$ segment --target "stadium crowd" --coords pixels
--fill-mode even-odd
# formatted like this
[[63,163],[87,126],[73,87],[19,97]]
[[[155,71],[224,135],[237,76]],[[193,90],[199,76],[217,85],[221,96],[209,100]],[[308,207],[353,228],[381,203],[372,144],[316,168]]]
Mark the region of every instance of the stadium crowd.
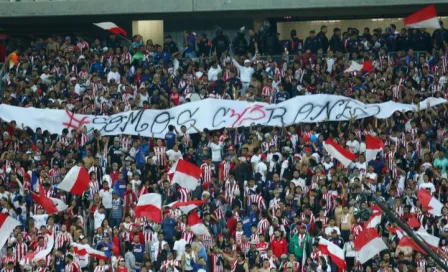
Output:
[[[121,135],[109,137],[87,129],[55,131],[32,130],[14,122],[1,124],[0,212],[6,213],[23,223],[13,233],[2,250],[1,271],[118,271],[210,271],[214,272],[229,271],[339,271],[333,261],[319,250],[316,237],[324,237],[344,250],[348,271],[441,271],[430,257],[409,247],[401,246],[392,224],[384,217],[378,229],[390,248],[361,266],[352,241],[362,231],[364,222],[355,216],[357,208],[371,205],[371,198],[361,195],[370,191],[386,202],[399,218],[406,221],[413,215],[429,233],[440,237],[439,256],[448,262],[448,208],[443,209],[443,216],[435,217],[422,208],[416,196],[417,189],[427,189],[444,204],[448,203],[447,186],[448,148],[446,124],[448,109],[443,105],[417,112],[397,112],[389,119],[369,118],[344,122],[305,123],[287,127],[267,127],[256,125],[246,128],[197,131],[195,127],[170,127],[164,139]],[[105,41],[97,39],[90,43],[79,37],[50,37],[33,40],[31,44],[9,54],[2,103],[22,107],[64,109],[83,114],[107,115],[138,109],[164,109],[206,98],[279,103],[297,96],[317,94],[335,94],[350,97],[366,103],[395,102],[416,103],[428,97],[447,97],[447,56],[448,31],[443,28],[431,35],[423,29],[397,30],[393,24],[385,30],[334,29],[330,36],[325,25],[302,40],[291,30],[291,38],[283,44],[268,23],[258,31],[239,32],[233,41],[219,29],[212,40],[192,32],[186,32],[183,46],[177,45],[169,35],[161,46],[136,34],[130,43],[113,34]],[[161,193],[164,206],[175,201],[204,200],[198,211],[211,236],[193,234],[184,215],[178,209],[164,208],[161,225],[135,216],[134,208],[140,195],[150,192]],[[173,163],[181,157],[202,169],[201,185],[191,192],[170,182],[167,173]],[[75,164],[84,167],[90,172],[90,189],[80,198],[55,188]],[[30,198],[36,184],[41,184],[47,196],[61,199],[70,206],[66,211],[50,215]],[[359,157],[347,168],[327,155],[322,142],[329,137]],[[372,161],[365,161],[365,138],[368,134],[383,138],[386,148]],[[55,238],[54,248],[48,256],[36,263],[24,259],[25,255],[45,248],[47,233]],[[108,260],[99,260],[73,250],[72,241],[106,252]],[[359,72],[343,73],[352,61],[373,63],[371,69]]]

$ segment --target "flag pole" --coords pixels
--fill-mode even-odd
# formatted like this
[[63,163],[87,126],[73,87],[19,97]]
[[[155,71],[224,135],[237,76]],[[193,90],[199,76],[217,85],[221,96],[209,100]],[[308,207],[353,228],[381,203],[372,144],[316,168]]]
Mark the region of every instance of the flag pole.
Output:
[[401,228],[403,229],[405,233],[411,237],[417,244],[419,246],[441,267],[442,267],[443,271],[448,271],[448,265],[441,259],[439,255],[430,248],[427,244],[422,241],[408,225],[398,218],[395,215],[384,202],[379,199],[374,193],[369,193],[367,192],[362,194],[368,197],[372,197],[374,201],[386,215],[389,220],[397,224]]

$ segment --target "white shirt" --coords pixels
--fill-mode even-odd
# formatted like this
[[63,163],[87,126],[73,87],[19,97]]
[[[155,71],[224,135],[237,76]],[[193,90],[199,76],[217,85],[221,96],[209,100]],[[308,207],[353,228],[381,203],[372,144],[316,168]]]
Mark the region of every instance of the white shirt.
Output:
[[43,83],[48,84],[46,83],[51,83],[50,76],[52,75],[43,73],[40,77],[41,78]]
[[98,211],[97,209],[94,213],[94,228],[95,230],[99,228],[99,226],[100,228],[102,223],[105,218],[105,214],[102,214],[98,212]]
[[359,153],[360,147],[360,143],[356,140],[350,141],[350,140],[346,142],[346,144],[349,148],[350,152],[355,153],[355,154]]
[[[160,243],[158,240],[154,242],[151,247],[151,260],[155,262],[156,260],[157,262],[157,257],[159,253],[159,243]],[[161,243],[162,243],[160,248],[161,248],[162,251],[164,246],[167,242],[166,241],[162,241]]]
[[113,189],[108,189],[110,190],[106,191],[103,189],[101,189],[99,193],[99,194],[102,199],[102,203],[105,209],[111,209],[112,207],[112,193]]
[[48,218],[48,215],[46,214],[42,214],[40,215],[33,215],[32,218],[34,219],[36,228],[40,230],[41,226],[47,225],[46,224],[46,222]]
[[175,150],[171,149],[167,151],[166,152],[166,153],[168,157],[169,161],[176,162],[182,155],[182,154],[179,150],[177,151],[173,151]]
[[110,71],[107,76],[107,80],[109,84],[112,81],[110,80],[115,80],[115,83],[120,83],[120,79],[121,77],[119,72],[118,71],[116,72]]
[[335,227],[331,227],[329,226],[325,228],[325,234],[328,236],[332,234],[333,230],[336,230],[338,235],[340,235],[340,231],[339,227],[333,226]]
[[252,78],[252,76],[254,73],[254,69],[251,67],[241,66],[234,58],[232,61],[235,66],[238,70],[240,74],[241,83],[242,82],[247,83],[251,82]]
[[209,145],[210,150],[211,148],[212,156],[212,161],[214,162],[218,162],[222,161],[222,149],[223,143],[215,144],[214,142],[210,142]]
[[264,162],[260,161],[261,162],[257,163],[256,168],[254,169],[256,169],[255,173],[260,173],[262,176],[262,180],[265,181],[266,179],[267,166],[266,165]]
[[183,253],[185,252],[185,247],[187,243],[188,242],[184,239],[180,239],[182,240],[179,240],[174,243],[173,250],[177,251],[176,252],[176,260],[179,260],[180,262]]
[[425,183],[424,181],[423,183],[422,183],[418,186],[420,190],[421,189],[430,189],[431,193],[431,194],[435,192],[436,190],[434,184],[430,182]]
[[210,67],[208,73],[208,80],[211,81],[216,81],[218,78],[218,74],[222,72],[222,68],[218,65],[218,67],[216,68]]

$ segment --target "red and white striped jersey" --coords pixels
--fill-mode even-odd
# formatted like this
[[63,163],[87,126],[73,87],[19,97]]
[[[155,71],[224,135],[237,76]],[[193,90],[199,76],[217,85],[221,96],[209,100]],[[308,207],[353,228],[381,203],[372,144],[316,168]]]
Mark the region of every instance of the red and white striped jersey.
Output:
[[109,271],[109,266],[107,265],[97,265],[94,270],[94,272],[104,272]]
[[175,266],[179,266],[180,268],[181,264],[180,261],[174,260],[164,260],[162,263],[160,268],[162,272],[175,271]]
[[213,237],[209,235],[201,235],[200,238],[201,236],[202,243],[206,249],[210,249],[213,245],[214,243]]
[[300,271],[300,263],[296,261],[292,262],[293,263],[289,262],[285,264],[284,265],[283,267],[284,271],[287,271],[287,265],[291,263],[293,266],[293,271]]
[[225,180],[227,179],[229,174],[232,167],[232,163],[229,161],[222,161],[219,166],[220,168],[220,180]]
[[212,271],[210,272],[223,272],[224,270],[222,263],[223,262],[218,262],[218,257],[219,259],[220,255],[211,254],[210,256],[212,265]]
[[227,202],[228,203],[232,203],[233,199],[235,198],[234,193],[237,190],[239,190],[239,186],[235,182],[232,184],[229,182],[225,184],[225,198]]
[[439,128],[437,131],[437,138],[438,142],[443,142],[444,139],[447,133],[446,132],[445,128]]
[[258,233],[262,235],[264,235],[268,230],[270,226],[270,225],[269,221],[265,218],[261,220],[260,219],[260,223],[259,221],[257,228],[258,226]]
[[354,224],[352,225],[350,230],[351,234],[353,234],[355,238],[362,232],[364,228],[360,225],[358,224]]
[[156,162],[158,166],[164,166],[167,164],[166,155],[166,147],[162,146],[157,146],[155,147],[154,148],[154,154],[156,157]]
[[213,164],[208,165],[207,163],[203,163],[200,167],[201,171],[201,176],[204,183],[207,182],[211,182],[212,180],[212,178],[215,172],[215,168]]
[[73,239],[70,233],[66,231],[67,232],[59,232],[56,237],[55,244],[56,249],[61,248],[64,244],[65,243],[71,244],[73,241]]
[[244,233],[244,231],[240,230],[242,231],[237,231],[239,230],[235,231],[235,241],[237,245],[240,245],[242,241],[242,236]]
[[219,220],[221,219],[225,219],[225,212],[223,206],[224,205],[220,205],[215,209],[214,214],[215,218]]
[[10,262],[14,262],[12,263],[16,264],[16,257],[14,255],[14,254],[10,256],[3,256],[2,259],[2,264],[5,265],[9,263]]
[[251,205],[253,203],[257,203],[258,210],[261,211],[266,210],[266,205],[263,197],[259,194],[254,194],[256,195],[250,195],[248,199],[248,205]]
[[318,262],[320,257],[322,256],[322,253],[319,251],[317,251],[317,252],[313,250],[313,252],[311,254],[311,259],[316,262]]
[[191,231],[187,232],[188,231],[183,231],[182,234],[182,239],[183,239],[189,244],[193,241],[194,235],[195,234]]
[[93,200],[93,196],[94,197],[96,193],[99,193],[100,189],[98,181],[95,180],[91,181],[93,180],[89,181],[90,196]]
[[80,265],[76,262],[74,261],[68,264],[66,264],[65,269],[65,271],[63,272],[81,272],[81,270]]
[[179,187],[178,192],[180,193],[180,197],[179,201],[181,202],[185,202],[189,200],[189,196],[190,190],[187,190],[189,189]]
[[20,242],[22,243],[16,243],[15,248],[14,246],[16,260],[22,260],[27,253],[28,249],[28,247],[25,242]]
[[422,269],[421,271],[425,271],[426,265],[426,260],[423,259],[419,261],[416,261],[416,267]]
[[64,135],[60,135],[59,137],[59,141],[63,146],[69,143],[69,139],[68,137]]
[[144,231],[143,234],[145,244],[151,243],[151,244],[155,242],[156,240],[157,242],[157,233],[156,233],[152,231]]
[[254,233],[252,234],[251,234],[250,238],[250,242],[256,242],[258,245],[259,241],[259,237],[258,233]]
[[325,207],[327,211],[331,211],[334,207],[334,201],[336,197],[335,195],[329,192],[322,194],[322,199],[325,199],[327,203],[326,202],[326,207]]
[[249,241],[245,241],[247,242],[241,242],[241,244],[239,246],[241,250],[242,253],[246,255],[249,251],[250,249],[250,245],[251,245]]
[[274,89],[272,87],[266,86],[262,88],[262,90],[261,94],[263,98],[267,98],[271,99],[272,97],[272,96]]
[[266,252],[270,246],[269,243],[265,242],[259,242],[256,246],[256,247],[260,254],[262,254],[266,253]]

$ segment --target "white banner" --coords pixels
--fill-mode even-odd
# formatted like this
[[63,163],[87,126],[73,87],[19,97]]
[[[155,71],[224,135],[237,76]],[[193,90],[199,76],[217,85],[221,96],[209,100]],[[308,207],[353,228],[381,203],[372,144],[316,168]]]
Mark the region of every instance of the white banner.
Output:
[[[63,128],[76,129],[85,126],[90,130],[95,129],[100,130],[102,135],[116,135],[120,134],[161,137],[168,131],[168,126],[173,125],[177,128],[184,125],[189,129],[191,124],[200,130],[206,129],[213,130],[223,128],[233,128],[247,126],[253,123],[268,126],[285,126],[300,123],[314,123],[324,121],[347,121],[352,117],[358,119],[374,116],[380,119],[389,118],[395,111],[417,111],[417,105],[388,102],[377,104],[365,104],[359,101],[342,96],[330,95],[308,95],[306,96],[299,96],[278,104],[255,103],[240,101],[208,99],[184,104],[167,110],[140,110],[125,112],[108,116],[99,116],[75,114],[64,110],[25,108],[6,105],[0,105],[0,118],[7,122],[16,121],[18,128],[23,124],[34,130],[39,127],[52,133],[61,134]],[[448,101],[441,98],[429,98],[420,103],[420,110],[425,109],[428,104],[432,107]]]

